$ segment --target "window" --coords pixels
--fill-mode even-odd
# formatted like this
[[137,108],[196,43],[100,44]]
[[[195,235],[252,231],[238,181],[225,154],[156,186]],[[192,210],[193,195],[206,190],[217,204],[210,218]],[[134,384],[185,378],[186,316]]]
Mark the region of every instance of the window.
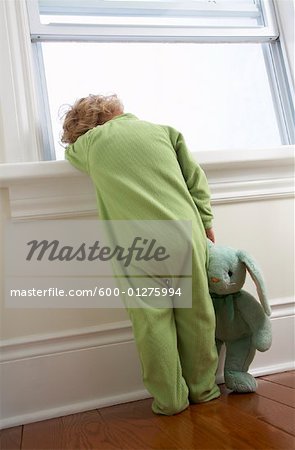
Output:
[[171,125],[182,131],[192,151],[209,150],[232,150],[273,147],[294,142],[293,129],[292,104],[281,56],[275,19],[271,1],[243,0],[150,1],[76,0],[27,0],[31,31],[31,38],[35,51],[42,96],[41,100],[45,159],[63,159],[64,150],[59,141],[61,125],[59,115],[61,105],[73,103],[76,99],[92,93],[117,93],[124,103],[126,112],[131,112],[143,119]]
[[126,111],[132,112],[141,118],[159,123],[167,123],[181,130],[186,138],[189,148],[193,150],[213,150],[268,147],[281,145],[282,141],[267,76],[263,53],[263,45],[255,44],[187,44],[131,43],[127,44],[109,43],[50,43],[42,44],[56,154],[58,159],[63,157],[63,149],[59,144],[60,123],[58,112],[61,104],[71,103],[76,99],[92,93],[112,93],[115,89],[124,102]]

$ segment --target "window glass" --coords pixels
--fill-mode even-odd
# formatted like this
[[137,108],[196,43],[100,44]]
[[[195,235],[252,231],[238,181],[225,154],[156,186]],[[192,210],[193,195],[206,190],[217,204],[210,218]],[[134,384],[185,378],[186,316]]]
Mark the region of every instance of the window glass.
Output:
[[264,59],[263,46],[269,44],[248,43],[223,44],[151,43],[123,43],[43,42],[42,46],[49,101],[57,159],[64,158],[64,150],[60,143],[61,122],[59,117],[62,112],[61,105],[71,104],[77,99],[92,94],[108,94],[117,93],[125,105],[125,112],[130,112],[142,119],[173,126],[183,133],[191,151],[244,149],[273,147],[282,144],[279,131]]
[[56,23],[83,24],[131,25],[140,26],[144,25],[157,26],[192,26],[196,27],[203,26],[228,26],[237,27],[242,26],[257,27],[263,25],[264,20],[259,0],[193,0],[189,1],[169,0],[146,1],[142,0],[121,0],[117,1],[113,0],[38,0],[40,18],[41,24]]
[[212,17],[203,16],[199,17],[150,17],[140,17],[126,16],[122,17],[114,16],[73,16],[69,15],[65,16],[47,15],[40,16],[42,24],[72,24],[95,25],[145,26],[154,26],[203,27],[254,27],[258,26],[259,22],[256,17],[218,17],[220,16]]

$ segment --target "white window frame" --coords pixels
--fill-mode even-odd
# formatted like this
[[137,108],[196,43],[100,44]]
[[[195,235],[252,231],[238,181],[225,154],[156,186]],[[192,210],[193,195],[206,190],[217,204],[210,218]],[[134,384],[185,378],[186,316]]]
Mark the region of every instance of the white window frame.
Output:
[[[258,27],[232,27],[216,26],[212,27],[150,26],[114,26],[92,25],[75,25],[53,24],[41,24],[37,0],[26,0],[29,16],[32,41],[45,40],[73,40],[112,41],[161,42],[165,41],[190,42],[262,42],[277,40],[279,33],[276,23],[274,7],[271,0],[261,0],[262,13],[265,23]],[[234,15],[240,12],[245,15],[255,13],[255,8],[243,8],[235,5],[235,9],[227,3],[220,0],[215,0],[205,5],[203,0],[199,2],[198,9],[200,15],[210,14],[211,16]],[[57,10],[64,15],[69,9],[66,5],[70,3],[62,0],[50,0],[52,13]],[[147,8],[146,4],[153,4],[149,11],[156,11],[165,8],[161,2],[145,2],[141,1],[135,9],[139,11]],[[113,0],[107,10],[114,10],[114,15],[123,15],[121,3]],[[95,0],[83,0],[83,11],[88,8],[88,14],[95,11]],[[78,0],[70,1],[71,10],[78,14],[81,10],[78,5],[82,2]],[[198,2],[182,1],[182,9],[194,11],[192,4]],[[134,14],[134,2],[127,2],[123,5]],[[168,7],[181,13],[180,7],[178,3],[174,6],[173,2],[169,2]]]
[[[31,44],[29,17],[27,11],[27,3],[30,8],[35,8],[35,15],[29,16],[36,26],[42,26],[45,35],[37,34],[36,38],[37,42],[46,35],[49,40],[69,39],[71,28],[67,27],[67,37],[60,26],[58,31],[50,26],[41,24],[36,22],[36,0],[7,0],[0,2],[0,27],[3,62],[0,75],[1,87],[2,128],[5,132],[2,137],[3,143],[1,150],[5,149],[5,153],[1,159],[7,162],[36,161],[44,159],[44,147],[48,148],[45,159],[52,159],[49,149],[53,147],[50,142],[50,134],[40,126],[40,122],[48,124],[50,119],[48,115],[40,116],[40,111],[47,111],[41,103],[46,101],[42,71],[36,70],[35,60],[38,53],[38,42],[35,46]],[[224,28],[216,29],[214,37],[211,29],[194,30],[195,36],[173,36],[174,41],[229,42],[266,42],[270,40],[276,40],[279,34],[275,21],[275,13],[272,0],[265,0],[264,7],[264,15],[267,14],[266,26],[248,29],[242,29],[242,34],[237,35],[236,30]],[[280,43],[272,45],[267,57],[274,70],[272,74],[276,82],[276,89],[273,94],[276,101],[280,119],[279,124],[283,134],[283,143],[287,145],[294,141],[291,135],[294,130],[292,114],[292,104],[289,99],[293,97],[294,85],[289,82],[292,78],[286,60],[283,68],[280,63],[282,59],[282,47]],[[101,41],[121,40],[122,36],[122,27],[111,27],[107,36],[99,34],[95,39]],[[75,26],[75,32],[79,29],[79,39],[89,40],[89,26],[85,27]],[[223,152],[210,153],[210,160],[220,161],[223,157]],[[243,160],[246,156],[247,149],[238,152]],[[154,41],[154,37],[145,35],[142,40]],[[156,40],[163,41],[163,37],[158,36]],[[126,40],[130,40],[130,35],[125,34]],[[234,160],[238,155],[233,152]],[[134,34],[134,40],[140,38]]]

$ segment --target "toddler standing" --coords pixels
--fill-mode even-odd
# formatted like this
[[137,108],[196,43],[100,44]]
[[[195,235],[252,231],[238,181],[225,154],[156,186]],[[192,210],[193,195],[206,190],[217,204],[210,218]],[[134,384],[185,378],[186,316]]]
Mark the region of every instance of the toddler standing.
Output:
[[140,120],[132,114],[124,113],[123,106],[117,96],[90,95],[77,101],[69,110],[65,116],[62,141],[68,144],[65,154],[70,163],[90,176],[96,189],[99,218],[103,220],[188,220],[192,222],[192,308],[127,308],[132,324],[136,344],[141,363],[144,384],[154,398],[152,409],[155,413],[169,415],[181,412],[191,403],[206,402],[219,396],[219,390],[214,380],[217,367],[217,353],[215,345],[215,318],[206,275],[207,253],[206,236],[214,240],[208,183],[201,167],[193,160],[181,134],[173,128]]

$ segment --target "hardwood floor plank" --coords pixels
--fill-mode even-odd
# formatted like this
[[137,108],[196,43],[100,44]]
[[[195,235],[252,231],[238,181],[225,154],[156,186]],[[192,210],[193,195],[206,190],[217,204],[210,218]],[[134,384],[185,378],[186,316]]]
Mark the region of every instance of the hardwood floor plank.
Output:
[[224,395],[222,395],[221,400],[225,403],[233,407],[237,410],[246,413],[283,431],[295,436],[295,410],[288,406],[254,393],[248,394],[241,394],[231,393],[223,386],[221,389]]
[[0,431],[0,449],[3,450],[18,450],[21,448],[22,426],[16,426],[18,427],[13,427],[1,430]]
[[266,376],[261,377],[262,380],[268,381],[285,386],[291,388],[295,389],[295,371],[287,371],[289,372],[285,372]]
[[61,418],[56,418],[54,419],[46,420],[29,424],[24,425],[23,434],[22,445],[21,450],[62,450],[62,444],[63,426]]
[[258,387],[257,394],[268,398],[284,404],[291,407],[295,408],[295,389],[288,387],[284,386],[280,384],[270,382],[263,379],[258,379]]
[[115,447],[108,446],[104,441],[103,425],[101,417],[96,410],[65,416],[55,419],[48,420],[24,426],[23,441],[22,450],[70,450],[90,450],[115,449]]
[[[169,416],[154,415],[150,410],[150,400],[132,402],[132,411],[129,407],[131,404],[121,405],[100,410],[105,420],[114,432],[115,429],[117,438],[122,442],[122,449],[130,448],[138,450],[149,448],[176,449],[181,450],[264,450],[268,449],[285,450],[293,449],[295,445],[295,440],[289,435],[243,412],[237,412],[235,408],[219,400],[214,401],[204,404],[192,405],[180,414]],[[153,434],[149,436],[150,430],[145,421],[154,426]],[[132,436],[135,432],[136,440],[132,441]]]
[[97,410],[93,410],[86,412],[62,417],[64,427],[62,444],[62,449],[67,450],[117,450],[106,438],[104,430],[104,424]]
[[[189,409],[178,416],[174,416],[170,418],[159,418],[167,428],[170,422],[169,435],[177,434],[178,438],[181,443],[180,449],[225,450],[240,450],[245,449],[249,450],[284,449],[293,449],[295,445],[295,439],[277,429],[233,408],[229,405],[225,404],[220,399],[205,404],[195,405],[191,405]],[[183,438],[184,432],[186,437],[185,442]]]
[[100,409],[99,412],[105,424],[105,437],[112,446],[111,448],[136,450],[151,449],[174,449],[176,450],[180,448],[176,442],[172,439],[162,429],[158,424],[156,415],[151,410],[152,399],[143,400]]

